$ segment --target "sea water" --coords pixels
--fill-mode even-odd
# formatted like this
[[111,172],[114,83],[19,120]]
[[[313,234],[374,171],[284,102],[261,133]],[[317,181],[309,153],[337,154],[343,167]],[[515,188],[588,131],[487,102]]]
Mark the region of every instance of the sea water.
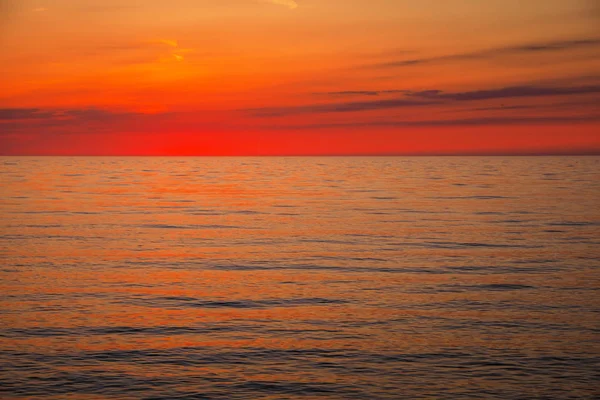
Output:
[[600,157],[482,157],[214,158],[2,157],[0,163],[0,397],[4,399],[436,399],[483,398],[512,399],[590,399],[598,395],[600,312]]

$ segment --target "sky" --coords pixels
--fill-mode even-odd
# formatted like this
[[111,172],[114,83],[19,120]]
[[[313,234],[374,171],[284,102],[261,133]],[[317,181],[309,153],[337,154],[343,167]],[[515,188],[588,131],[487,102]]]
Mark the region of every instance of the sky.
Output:
[[457,154],[600,154],[600,0],[78,0],[0,0],[0,155],[420,155]]

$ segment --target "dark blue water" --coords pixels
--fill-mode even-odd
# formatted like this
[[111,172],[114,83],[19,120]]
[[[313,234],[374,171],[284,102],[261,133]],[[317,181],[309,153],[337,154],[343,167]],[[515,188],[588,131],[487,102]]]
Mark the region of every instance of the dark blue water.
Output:
[[501,399],[590,399],[598,397],[600,312],[600,157],[474,158],[0,158],[0,398],[5,399],[418,399],[496,398]]

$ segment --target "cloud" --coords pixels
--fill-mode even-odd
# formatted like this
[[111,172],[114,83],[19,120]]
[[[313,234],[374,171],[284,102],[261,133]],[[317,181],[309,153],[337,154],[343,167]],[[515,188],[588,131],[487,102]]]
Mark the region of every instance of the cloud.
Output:
[[308,130],[323,129],[346,128],[392,127],[441,127],[464,126],[483,126],[506,125],[532,125],[587,123],[600,121],[600,113],[599,115],[577,116],[519,116],[467,118],[460,119],[426,120],[405,121],[403,120],[381,120],[361,122],[335,123],[308,124],[302,125],[271,125],[263,127],[264,129],[285,130]]
[[0,123],[7,121],[37,121],[41,120],[54,121],[98,121],[140,115],[139,113],[123,112],[116,112],[93,108],[69,109],[51,109],[29,108],[5,108],[0,110]]
[[160,39],[155,43],[168,46],[172,49],[168,56],[161,59],[163,61],[173,61],[180,62],[185,60],[184,54],[189,53],[193,51],[192,49],[188,49],[180,48],[177,40],[165,39]]
[[87,108],[8,108],[0,109],[0,136],[5,137],[12,134],[29,133],[33,132],[46,135],[50,135],[73,132],[73,131],[89,133],[105,133],[114,132],[116,128],[137,129],[143,129],[149,126],[159,126],[163,119],[172,117],[175,113],[170,112],[148,113],[103,109],[91,107]]
[[583,94],[600,93],[600,86],[596,85],[590,86],[562,87],[515,86],[497,89],[450,93],[445,93],[439,90],[430,90],[418,92],[410,92],[407,96],[433,100],[443,100],[466,101],[486,100],[508,98],[530,97],[557,96]]
[[440,62],[447,62],[491,58],[501,56],[536,54],[547,52],[553,52],[600,46],[600,38],[588,38],[586,39],[546,42],[488,49],[473,52],[441,56],[425,58],[420,58],[387,62],[371,65],[371,67],[385,68],[404,67]]
[[[469,91],[465,92],[444,92],[440,90],[408,91],[397,91],[405,93],[404,97],[369,101],[360,101],[287,107],[270,107],[246,110],[256,117],[275,117],[291,115],[314,113],[338,113],[366,111],[447,104],[454,102],[480,101],[510,98],[520,98],[577,95],[600,93],[600,85],[566,87],[532,86],[516,86],[497,89]],[[356,91],[348,93],[382,93],[375,91]]]
[[511,110],[532,109],[538,109],[543,107],[539,105],[524,105],[506,106],[502,105],[502,106],[487,107],[483,107],[472,109],[475,111],[502,111]]
[[377,96],[387,94],[392,94],[407,93],[407,90],[372,90],[374,91],[366,90],[358,90],[354,91],[339,91],[320,93],[314,93],[317,95],[340,96]]
[[31,11],[35,12],[44,12],[48,10],[49,9],[42,7],[38,7],[40,8],[36,8]]
[[292,0],[261,0],[262,2],[267,3],[284,6],[289,8],[290,9],[294,9],[298,8],[298,4],[296,1]]
[[351,102],[343,103],[325,104],[290,107],[269,107],[245,110],[255,116],[262,117],[276,117],[299,114],[322,113],[338,113],[386,109],[421,106],[439,103],[437,102],[406,99],[400,99],[391,99],[372,101]]
[[177,48],[179,46],[177,40],[161,39],[157,41],[159,42],[158,43],[167,45],[168,46]]
[[14,120],[31,119],[39,119],[50,118],[54,115],[52,112],[44,111],[40,109],[36,108],[8,108],[4,109],[0,109],[0,121]]

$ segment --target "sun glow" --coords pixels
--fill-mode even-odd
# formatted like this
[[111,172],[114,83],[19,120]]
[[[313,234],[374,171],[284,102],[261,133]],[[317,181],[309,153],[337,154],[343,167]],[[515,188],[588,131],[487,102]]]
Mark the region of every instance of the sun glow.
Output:
[[[100,143],[111,142],[110,151],[122,153],[177,153],[272,154],[354,154],[490,152],[600,152],[600,115],[596,106],[600,100],[600,60],[594,56],[600,47],[597,31],[597,14],[587,1],[572,2],[531,0],[527,4],[489,0],[476,7],[462,0],[417,3],[387,0],[354,0],[176,0],[177,7],[160,1],[64,0],[53,2],[51,12],[38,0],[5,0],[8,19],[0,19],[3,50],[0,54],[0,152],[21,153],[51,151],[50,143],[62,143],[65,152],[80,152],[84,143],[95,151]],[[559,23],[550,15],[571,15]],[[117,141],[118,136],[135,135],[136,139]]]

